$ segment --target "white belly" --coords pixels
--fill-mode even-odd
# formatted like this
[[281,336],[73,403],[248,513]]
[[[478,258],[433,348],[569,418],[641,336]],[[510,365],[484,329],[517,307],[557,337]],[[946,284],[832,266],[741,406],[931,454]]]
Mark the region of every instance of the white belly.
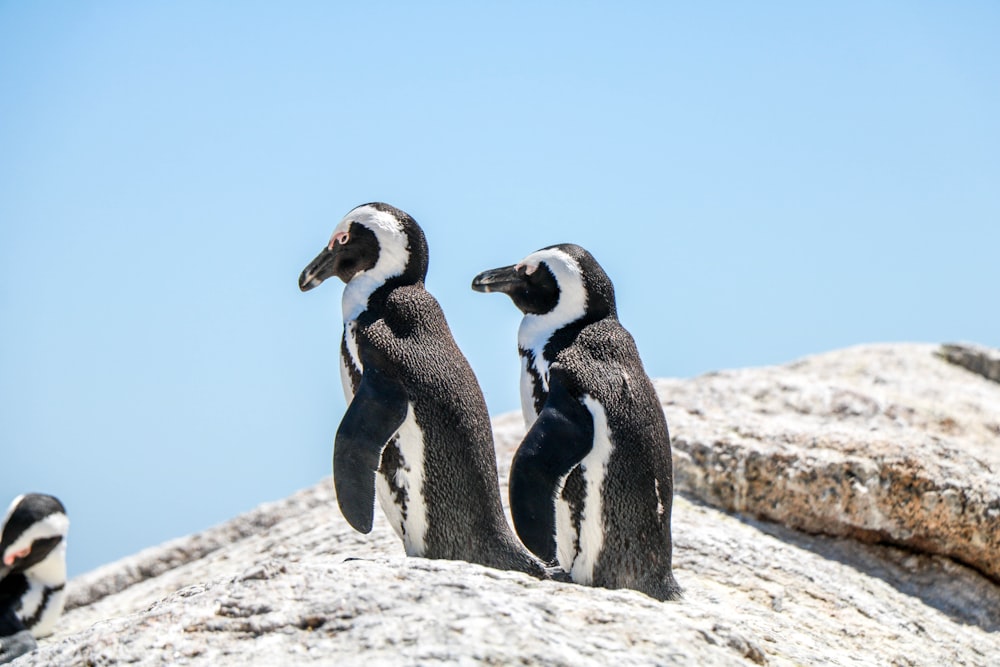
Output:
[[527,368],[528,361],[526,357],[522,355],[520,357],[521,366],[520,385],[520,393],[522,413],[526,429],[529,429],[536,419],[538,415],[535,411],[533,390],[534,386],[533,380]]
[[556,506],[556,536],[557,558],[560,565],[576,583],[592,584],[594,568],[603,546],[604,538],[603,504],[602,489],[612,448],[605,410],[597,401],[586,395],[582,401],[593,416],[594,440],[592,449],[579,464],[585,483],[585,494],[579,532],[573,524],[570,505],[561,498],[563,480],[557,493]]
[[343,389],[347,405],[353,400],[354,392],[351,374],[349,370],[349,365],[353,366],[360,375],[362,369],[356,337],[356,331],[357,325],[356,321],[345,322],[344,331],[344,340],[348,354],[346,358],[342,352],[340,355],[340,371]]
[[[21,598],[21,608],[17,613],[24,622],[37,616],[37,622],[29,628],[35,637],[43,637],[52,633],[63,610],[66,594],[65,588],[66,574],[66,541],[63,540],[41,561],[24,572],[28,583],[28,589]],[[46,588],[61,587],[57,590],[52,590],[46,599],[45,594]],[[57,516],[63,521],[67,521],[62,514]]]
[[[424,465],[423,448],[423,434],[415,419],[412,404],[409,404],[405,419],[396,433],[398,439],[397,443],[401,453],[401,464],[393,479],[387,479],[382,473],[376,474],[376,496],[390,524],[403,542],[406,553],[410,556],[422,556],[426,550],[425,540],[427,529],[427,514],[423,496]],[[397,504],[394,489],[402,489],[406,491],[406,504],[404,517],[404,508]]]
[[22,599],[23,606],[20,612],[24,620],[38,613],[38,609],[42,602],[46,603],[45,609],[41,612],[38,622],[30,629],[33,635],[37,638],[48,636],[53,632],[64,607],[66,592],[64,588],[50,593],[47,602],[44,598],[44,590],[40,585],[29,589]]

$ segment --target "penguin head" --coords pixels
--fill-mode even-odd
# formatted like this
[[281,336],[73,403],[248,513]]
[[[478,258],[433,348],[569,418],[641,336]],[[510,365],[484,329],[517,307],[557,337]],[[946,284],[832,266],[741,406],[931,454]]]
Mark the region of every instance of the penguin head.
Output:
[[530,254],[515,265],[485,271],[473,278],[472,289],[481,292],[501,292],[507,294],[524,314],[546,320],[554,329],[578,320],[594,321],[610,316],[617,317],[613,285],[603,269],[588,251],[574,244],[560,244],[547,247]]
[[327,245],[320,253],[300,274],[299,287],[304,292],[318,286],[329,277],[336,276],[346,283],[362,278],[379,286],[393,278],[401,284],[411,284],[423,281],[426,276],[428,260],[427,244],[422,230],[413,218],[406,213],[387,204],[375,202],[358,206],[347,214],[336,227]]
[[0,536],[0,579],[13,572],[48,574],[65,577],[65,538],[70,524],[64,507],[58,499],[50,495],[32,493],[21,495],[14,499],[7,512]]

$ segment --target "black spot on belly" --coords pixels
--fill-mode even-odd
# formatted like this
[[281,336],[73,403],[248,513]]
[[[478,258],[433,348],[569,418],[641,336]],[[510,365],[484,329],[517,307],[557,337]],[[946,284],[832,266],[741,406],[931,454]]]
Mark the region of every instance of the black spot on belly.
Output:
[[573,531],[574,539],[573,550],[574,556],[580,552],[580,535],[586,496],[586,482],[580,466],[576,466],[568,475],[562,489],[561,496],[562,500],[568,504],[570,511],[571,526]]
[[535,356],[533,351],[519,348],[519,354],[525,359],[526,365],[526,372],[531,376],[532,393],[532,397],[535,413],[540,414],[547,399],[548,393],[545,387],[545,382],[537,370],[535,363]]
[[397,485],[397,472],[404,467],[405,462],[402,457],[398,442],[398,436],[394,436],[383,450],[379,472],[387,481],[393,503],[399,507],[402,520],[401,530],[405,533],[405,523],[407,516],[408,493],[406,489]]

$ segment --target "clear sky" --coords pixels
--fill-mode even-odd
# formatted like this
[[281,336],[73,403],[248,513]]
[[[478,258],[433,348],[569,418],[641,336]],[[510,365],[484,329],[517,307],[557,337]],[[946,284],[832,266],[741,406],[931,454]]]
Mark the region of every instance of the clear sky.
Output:
[[787,362],[800,356],[867,342],[969,340],[1000,347],[1000,3],[902,2],[503,3],[0,2],[0,504],[27,490],[62,497],[71,516],[70,574],[216,523],[320,480],[330,472],[333,438],[344,407],[336,362],[342,286],[335,279],[304,295],[295,282],[347,210],[367,201],[383,200],[410,212],[424,226],[431,252],[429,283],[482,384],[492,414],[518,410],[517,312],[506,297],[471,292],[471,277],[555,242],[575,242],[591,250],[616,283],[621,320],[633,333],[651,376],[691,376],[716,369]]

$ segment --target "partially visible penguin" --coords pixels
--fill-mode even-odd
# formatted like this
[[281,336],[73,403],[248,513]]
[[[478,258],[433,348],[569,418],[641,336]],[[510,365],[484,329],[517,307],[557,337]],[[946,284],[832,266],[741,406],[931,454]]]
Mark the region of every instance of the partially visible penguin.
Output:
[[521,395],[523,416],[529,429],[512,462],[509,493],[515,529],[526,546],[547,563],[557,561],[576,583],[603,587],[635,589],[661,600],[678,599],[681,591],[672,574],[671,510],[672,500],[672,459],[666,420],[652,384],[643,367],[634,340],[618,321],[612,282],[590,253],[575,244],[560,244],[534,252],[515,265],[486,271],[475,277],[471,286],[477,291],[507,293],[524,315],[517,335],[522,366]]
[[335,487],[342,514],[355,529],[365,534],[371,531],[375,496],[410,556],[470,561],[500,569],[518,570],[540,577],[547,576],[542,564],[520,544],[507,523],[501,506],[491,425],[483,395],[470,366],[456,344],[438,302],[424,287],[429,252],[422,228],[407,213],[383,203],[369,203],[353,209],[338,223],[326,248],[301,272],[299,288],[306,292],[334,275],[346,283],[342,301],[344,329],[340,344],[341,372],[348,407],[336,435],[333,462]]
[[66,574],[66,536],[69,524],[64,506],[58,499],[50,495],[32,493],[19,496],[13,500],[5,515],[0,536],[0,663],[5,663],[36,648],[35,638],[50,635],[64,607]]

